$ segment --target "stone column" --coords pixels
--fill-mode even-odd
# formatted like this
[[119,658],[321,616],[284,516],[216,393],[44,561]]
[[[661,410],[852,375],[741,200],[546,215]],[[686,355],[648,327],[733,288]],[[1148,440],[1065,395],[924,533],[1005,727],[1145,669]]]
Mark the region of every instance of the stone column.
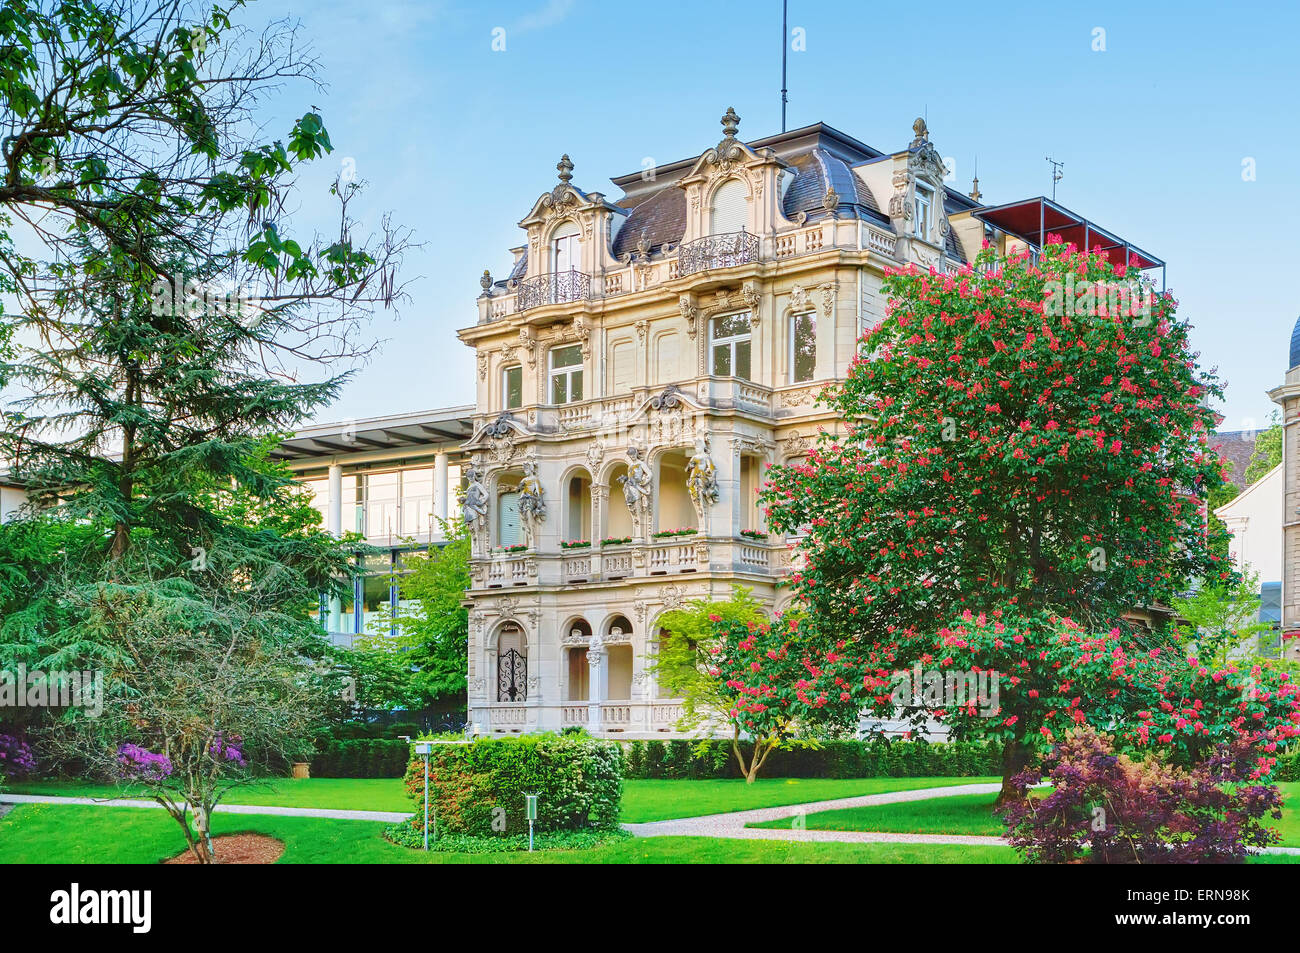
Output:
[[605,655],[605,646],[599,638],[593,637],[589,643],[587,659],[589,669],[588,730],[594,734],[603,730],[602,706],[605,696],[607,667]]
[[[327,532],[336,538],[342,535],[342,467],[338,464],[330,464],[328,472]],[[339,632],[341,628],[341,601],[337,596],[330,598],[328,627],[330,632]]]
[[436,454],[435,458],[434,491],[434,514],[440,520],[446,520],[449,512],[448,485],[448,454],[444,451]]

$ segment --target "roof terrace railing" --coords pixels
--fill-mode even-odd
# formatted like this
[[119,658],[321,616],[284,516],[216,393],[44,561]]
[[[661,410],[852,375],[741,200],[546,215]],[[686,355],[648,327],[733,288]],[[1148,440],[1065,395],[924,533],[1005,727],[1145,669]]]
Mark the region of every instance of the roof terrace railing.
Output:
[[683,276],[702,271],[734,266],[758,261],[760,256],[760,241],[759,236],[743,231],[712,235],[682,245],[678,252],[678,274]]
[[591,276],[583,272],[572,270],[560,272],[543,274],[519,282],[516,294],[516,310],[521,311],[545,305],[585,300],[591,296]]

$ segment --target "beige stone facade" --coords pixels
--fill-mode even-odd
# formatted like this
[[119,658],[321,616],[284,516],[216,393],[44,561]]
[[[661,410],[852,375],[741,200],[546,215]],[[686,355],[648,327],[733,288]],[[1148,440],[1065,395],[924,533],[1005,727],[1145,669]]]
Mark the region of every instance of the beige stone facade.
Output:
[[840,425],[815,403],[820,388],[845,374],[863,329],[881,319],[883,269],[905,262],[954,271],[994,232],[971,214],[980,203],[944,187],[944,166],[919,119],[909,148],[888,155],[822,124],[746,144],[737,137],[737,116],[727,111],[723,139],[693,158],[613,180],[626,194],[617,202],[576,187],[567,155],[558,165],[559,178],[519,223],[526,235],[507,280],[483,276],[477,323],[458,334],[477,354],[476,407],[466,452],[472,462],[464,513],[474,532],[469,659],[469,718],[481,731],[512,732],[582,725],[598,733],[656,737],[672,731],[681,711],[677,699],[663,698],[645,664],[655,651],[660,615],[690,599],[727,596],[734,584],[747,585],[770,612],[781,612],[788,597],[779,584],[791,564],[788,540],[770,535],[754,498],[767,466],[803,456],[819,430]]

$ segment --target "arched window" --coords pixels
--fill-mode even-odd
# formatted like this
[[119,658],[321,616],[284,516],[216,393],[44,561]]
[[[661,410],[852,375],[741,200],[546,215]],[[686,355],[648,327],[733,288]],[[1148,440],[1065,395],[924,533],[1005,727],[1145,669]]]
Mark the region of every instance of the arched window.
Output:
[[724,183],[714,192],[710,212],[710,234],[722,234],[747,230],[749,220],[748,199],[748,188],[738,179],[731,179]]

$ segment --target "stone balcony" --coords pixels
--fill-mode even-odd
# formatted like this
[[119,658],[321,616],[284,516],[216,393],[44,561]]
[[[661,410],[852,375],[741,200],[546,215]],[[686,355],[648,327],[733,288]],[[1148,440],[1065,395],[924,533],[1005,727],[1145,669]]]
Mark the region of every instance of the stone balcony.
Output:
[[730,538],[693,534],[602,546],[594,542],[590,548],[565,549],[552,553],[530,551],[492,554],[473,559],[471,566],[472,588],[490,590],[540,585],[569,586],[644,579],[698,573],[779,577],[787,572],[789,551],[785,543],[744,537]]
[[561,304],[597,308],[606,300],[671,285],[682,279],[692,279],[691,284],[716,277],[730,277],[775,263],[835,251],[864,251],[895,265],[896,234],[856,219],[826,219],[770,235],[742,233],[708,236],[650,258],[631,257],[594,275],[577,272],[540,275],[512,282],[504,289],[480,296],[479,324],[484,324],[547,306]]
[[613,700],[595,704],[582,700],[550,702],[492,702],[473,705],[474,716],[481,730],[499,734],[524,733],[542,730],[559,730],[566,727],[590,727],[593,707],[599,708],[600,734],[634,738],[641,735],[658,736],[680,735],[676,727],[683,714],[681,699],[639,699],[635,700]]

